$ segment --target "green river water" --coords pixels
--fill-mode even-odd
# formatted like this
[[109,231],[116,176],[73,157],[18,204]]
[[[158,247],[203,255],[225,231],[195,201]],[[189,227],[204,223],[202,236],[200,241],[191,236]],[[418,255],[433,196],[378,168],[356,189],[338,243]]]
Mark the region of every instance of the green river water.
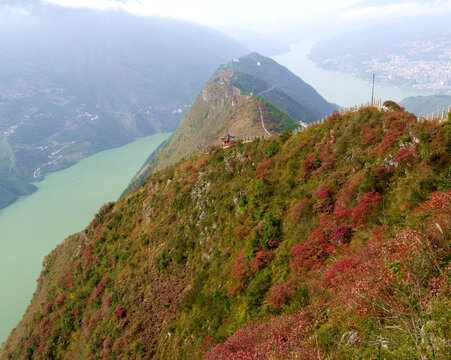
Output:
[[116,200],[121,193],[152,151],[171,134],[163,133],[143,138],[121,147],[96,154],[85,159],[70,168],[51,174],[43,181],[35,184],[39,189],[35,194],[21,198],[10,206],[0,211],[0,345],[5,339],[21,318],[36,287],[36,281],[40,273],[44,257],[70,234],[80,231],[87,226],[101,205],[107,202]]

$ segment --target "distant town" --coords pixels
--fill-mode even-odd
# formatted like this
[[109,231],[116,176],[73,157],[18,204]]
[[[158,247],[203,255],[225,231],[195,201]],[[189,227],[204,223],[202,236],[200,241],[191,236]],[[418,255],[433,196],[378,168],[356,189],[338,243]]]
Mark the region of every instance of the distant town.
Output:
[[324,68],[352,73],[364,79],[370,79],[375,72],[378,81],[392,85],[451,95],[451,39],[447,36],[433,39],[413,40],[403,40],[389,45],[384,48],[368,48],[365,52],[358,54],[344,54],[322,59],[319,65]]

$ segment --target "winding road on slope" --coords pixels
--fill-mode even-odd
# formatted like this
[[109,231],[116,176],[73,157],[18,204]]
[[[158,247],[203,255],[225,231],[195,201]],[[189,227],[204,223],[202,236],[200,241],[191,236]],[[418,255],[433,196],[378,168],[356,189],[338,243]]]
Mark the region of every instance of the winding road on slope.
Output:
[[260,105],[260,103],[259,105],[257,101],[257,104],[260,114],[262,126],[265,132],[269,135],[271,135],[271,134],[266,128],[264,122],[264,120],[262,112]]

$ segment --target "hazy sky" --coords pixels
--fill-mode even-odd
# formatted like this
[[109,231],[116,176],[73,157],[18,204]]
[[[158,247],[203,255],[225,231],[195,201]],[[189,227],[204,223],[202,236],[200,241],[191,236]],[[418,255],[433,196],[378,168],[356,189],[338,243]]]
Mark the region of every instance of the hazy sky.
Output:
[[309,19],[310,21],[316,17],[322,17],[327,14],[344,19],[367,19],[408,16],[415,16],[429,14],[451,14],[451,0],[276,0],[230,0],[224,1],[208,0],[59,0],[45,0],[45,1],[65,6],[83,6],[104,9],[118,7],[135,14],[148,15],[156,15],[184,19],[208,25],[217,26],[232,25],[246,28],[262,30],[262,25],[270,26],[277,23],[291,22],[297,19]]

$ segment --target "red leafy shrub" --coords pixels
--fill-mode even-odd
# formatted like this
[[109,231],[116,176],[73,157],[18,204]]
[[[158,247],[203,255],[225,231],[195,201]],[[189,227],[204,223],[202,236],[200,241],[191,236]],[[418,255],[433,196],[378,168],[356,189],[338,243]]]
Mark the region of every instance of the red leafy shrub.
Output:
[[352,228],[346,225],[339,225],[334,227],[333,227],[331,231],[331,238],[333,241],[334,245],[338,247],[345,243],[349,242],[350,239],[352,235]]
[[68,289],[72,290],[73,288],[73,283],[72,276],[68,276],[65,280],[64,286],[67,290]]
[[313,231],[309,238],[302,243],[292,247],[289,252],[292,257],[290,264],[291,270],[301,274],[321,266],[328,255],[333,250],[329,248],[329,241],[328,237],[321,227],[319,227]]
[[206,360],[242,360],[275,359],[295,359],[304,360],[317,359],[318,350],[311,345],[309,341],[309,332],[311,329],[311,324],[300,315],[295,314],[290,316],[281,316],[273,318],[268,323],[249,323],[243,328],[235,332],[226,342],[215,347],[204,355]]
[[332,210],[333,208],[333,201],[331,197],[332,193],[330,189],[328,188],[321,187],[320,189],[316,191],[315,196],[319,199],[318,203],[315,204],[313,208],[316,212],[328,212]]
[[246,249],[243,249],[242,251],[237,254],[234,261],[232,266],[231,277],[236,280],[238,281],[242,281],[246,279],[247,277],[248,270],[248,266],[246,260]]
[[[358,200],[358,204],[354,207],[350,209],[346,208],[339,204],[335,205],[334,214],[322,213],[319,218],[319,225],[303,243],[293,246],[290,251],[292,258],[290,264],[291,270],[300,273],[305,273],[322,265],[329,255],[334,254],[338,248],[349,242],[352,236],[353,231],[353,227],[359,226],[361,227],[365,224],[367,215],[372,213],[375,203],[383,197],[375,192],[369,192],[362,195]],[[320,191],[320,196],[324,197],[328,193]],[[324,209],[321,207],[315,206],[315,209]]]
[[86,264],[90,264],[89,263],[93,258],[93,253],[92,251],[95,245],[93,244],[95,243],[90,243],[86,245],[82,251],[82,252],[85,256],[86,260]]
[[249,263],[251,269],[253,273],[258,272],[256,271],[260,270],[265,267],[267,263],[271,261],[273,257],[273,253],[269,250],[261,250],[256,252],[255,257],[252,258]]
[[331,138],[331,142],[329,142],[325,144],[320,147],[320,152],[318,157],[321,162],[321,165],[323,169],[328,170],[333,169],[335,166],[335,157],[333,153],[333,138]]
[[196,349],[196,353],[202,352],[203,353],[204,353],[212,348],[216,343],[215,339],[209,335],[202,340],[202,346],[200,349]]
[[117,306],[114,311],[113,314],[114,318],[117,320],[118,320],[126,316],[127,311],[125,307],[121,306]]
[[342,207],[350,207],[357,197],[360,190],[360,186],[364,177],[364,173],[358,173],[351,178],[339,191],[337,195],[336,206],[339,205]]
[[334,110],[327,118],[326,121],[332,121],[336,120],[340,118],[340,113],[339,115],[338,111]]
[[57,306],[58,305],[62,304],[65,300],[66,298],[66,294],[61,294],[57,297],[56,302]]
[[395,128],[390,130],[386,133],[384,135],[381,142],[380,143],[375,150],[374,154],[377,155],[381,155],[385,154],[387,150],[391,148],[394,144],[398,142],[400,137],[402,134],[402,132]]
[[437,250],[451,252],[451,247],[447,234],[451,233],[451,190],[431,193],[431,199],[423,204],[416,210],[416,214],[423,217],[421,224],[423,228],[423,231],[429,235],[429,239],[434,242],[433,245]]
[[334,169],[335,165],[335,156],[332,154],[325,156],[321,159],[322,163],[321,162],[322,169],[326,170],[330,170]]
[[373,211],[374,205],[383,197],[378,193],[373,191],[371,192],[365,193],[359,198],[358,205],[353,208],[350,219],[353,226],[362,226],[365,222],[365,217]]
[[105,287],[105,280],[103,279],[98,283],[97,287],[94,288],[91,295],[89,302],[92,303],[97,297],[99,295],[104,291]]
[[[358,311],[360,317],[377,316],[381,319],[405,319],[398,323],[406,333],[415,334],[415,329],[410,326],[410,319],[418,319],[418,308],[425,312],[431,306],[429,302],[439,296],[446,281],[445,267],[449,262],[449,256],[451,249],[449,242],[451,231],[451,220],[449,215],[451,211],[451,191],[433,193],[431,199],[416,210],[416,227],[406,229],[396,234],[393,238],[385,239],[381,236],[374,236],[368,240],[366,246],[358,250],[353,258],[335,262],[330,269],[325,272],[324,279],[327,283],[337,288],[337,295],[354,311]],[[437,272],[443,276],[436,276]]]
[[322,200],[330,198],[332,193],[330,189],[328,188],[321,187],[315,194],[315,195],[317,198]]
[[306,156],[306,159],[303,164],[303,170],[308,173],[313,171],[317,169],[319,166],[318,161],[319,163],[319,159],[316,158],[316,154],[315,153],[311,153]]
[[382,139],[379,144],[374,150],[374,155],[382,155],[396,143],[400,140],[400,137],[406,133],[408,124],[414,121],[416,122],[416,118],[414,116],[404,112],[385,112],[384,115],[384,124],[386,128]]
[[388,100],[383,103],[384,106],[393,111],[404,111],[405,109],[405,108],[399,105],[393,101],[389,100]]
[[331,268],[325,272],[323,277],[326,282],[332,286],[339,285],[350,276],[349,272],[357,267],[357,262],[352,259],[342,259],[344,260],[337,261],[333,263]]
[[278,284],[274,285],[270,292],[267,301],[274,306],[277,307],[284,305],[289,298],[294,292],[294,286],[292,281],[289,281],[284,284]]
[[364,123],[361,128],[362,135],[361,136],[361,143],[363,146],[367,146],[375,144],[379,141],[379,137],[376,129],[372,128],[370,124],[368,123]]
[[415,155],[415,150],[413,146],[408,146],[410,147],[405,147],[401,149],[400,150],[396,155],[394,161],[398,163],[403,163],[408,162],[417,158],[416,153]]
[[259,163],[255,171],[255,176],[260,180],[262,179],[265,174],[265,170],[267,170],[271,168],[273,163],[276,159],[276,156],[275,156]]

